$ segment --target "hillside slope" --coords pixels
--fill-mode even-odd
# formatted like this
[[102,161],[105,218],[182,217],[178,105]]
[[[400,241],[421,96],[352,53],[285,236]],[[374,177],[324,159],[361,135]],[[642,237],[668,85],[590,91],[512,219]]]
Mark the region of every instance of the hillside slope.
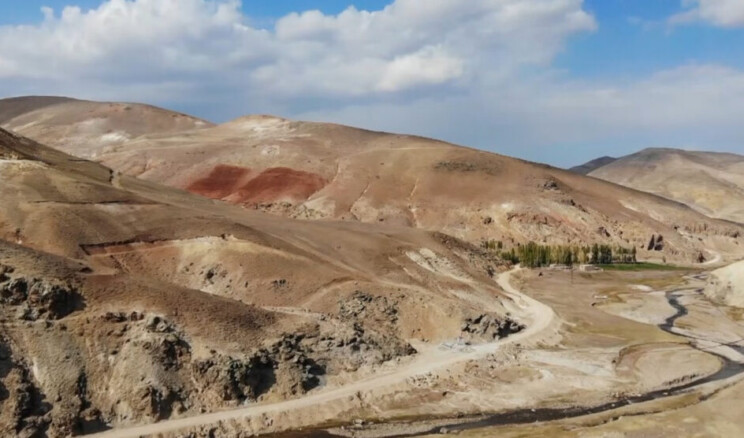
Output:
[[[338,125],[298,122],[267,116],[250,116],[211,128],[174,135],[148,135],[116,147],[99,157],[100,162],[127,174],[185,189],[204,196],[296,218],[347,220],[402,225],[442,232],[476,244],[485,240],[502,241],[506,248],[531,241],[559,244],[606,243],[641,249],[641,258],[689,263],[707,256],[707,248],[729,255],[741,251],[742,226],[708,218],[678,203],[552,167],[418,137],[372,132]],[[652,235],[663,235],[666,243],[660,251],[645,251]]]
[[681,202],[708,216],[744,223],[744,156],[728,153],[696,152],[673,149],[648,149],[619,159],[590,173],[592,176]]
[[499,269],[500,261],[463,242],[413,229],[353,223],[300,222],[266,215],[125,176],[92,162],[77,159],[0,129],[0,311],[0,436],[67,436],[228,408],[251,402],[292,398],[339,378],[352,379],[392,360],[403,360],[417,353],[410,343],[457,338],[465,320],[490,321],[475,343],[502,337],[523,329],[522,310],[510,304],[489,276]]
[[147,105],[128,103],[113,103],[85,101],[60,97],[39,97],[20,97],[0,100],[0,127],[16,132],[52,147],[62,149],[81,158],[91,158],[109,148],[145,134],[175,132],[211,126],[211,123],[183,114]]
[[[150,123],[136,123],[138,111],[126,110],[126,104],[99,104],[87,102],[56,104],[13,118],[12,126],[38,140],[53,139],[55,147],[82,158],[90,157],[120,172],[246,207],[294,218],[355,221],[410,226],[442,232],[475,244],[485,241],[501,242],[506,249],[531,241],[553,244],[608,244],[625,247],[636,246],[642,259],[690,264],[710,257],[711,251],[734,257],[740,250],[741,225],[711,219],[671,201],[551,167],[419,137],[383,133],[330,124],[299,122],[268,116],[248,116],[217,126],[150,107],[142,107],[141,117]],[[108,132],[133,132],[110,142],[112,136],[98,132],[80,137],[48,134],[73,130],[80,124],[91,124],[90,113],[80,110],[81,106],[104,112]],[[665,244],[648,252],[648,241],[661,235]],[[164,122],[181,119],[188,126],[179,132],[181,125]]]

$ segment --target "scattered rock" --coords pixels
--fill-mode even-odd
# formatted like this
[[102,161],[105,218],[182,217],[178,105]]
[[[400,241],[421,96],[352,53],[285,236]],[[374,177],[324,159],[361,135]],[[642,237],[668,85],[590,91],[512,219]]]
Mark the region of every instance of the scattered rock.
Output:
[[555,179],[550,178],[542,184],[542,188],[543,190],[552,191],[560,191],[558,183]]
[[279,279],[272,281],[272,286],[276,289],[278,289],[286,287],[288,283],[286,279]]

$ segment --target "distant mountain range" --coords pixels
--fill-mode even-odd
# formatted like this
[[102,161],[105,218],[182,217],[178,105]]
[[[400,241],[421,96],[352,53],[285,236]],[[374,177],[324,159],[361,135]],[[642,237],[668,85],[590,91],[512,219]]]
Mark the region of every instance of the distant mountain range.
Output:
[[731,153],[699,152],[667,148],[650,148],[631,155],[615,159],[603,157],[573,168],[571,170],[628,187],[654,194],[683,203],[708,216],[744,223],[744,156]]

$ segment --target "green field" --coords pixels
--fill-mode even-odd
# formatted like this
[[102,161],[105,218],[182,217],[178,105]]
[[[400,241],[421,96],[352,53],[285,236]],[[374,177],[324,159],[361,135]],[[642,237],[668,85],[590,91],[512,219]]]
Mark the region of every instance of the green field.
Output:
[[679,267],[672,265],[668,265],[651,263],[641,262],[642,263],[618,264],[607,264],[599,265],[597,266],[605,270],[628,271],[641,271],[645,270],[664,271],[669,271],[684,270],[684,268]]

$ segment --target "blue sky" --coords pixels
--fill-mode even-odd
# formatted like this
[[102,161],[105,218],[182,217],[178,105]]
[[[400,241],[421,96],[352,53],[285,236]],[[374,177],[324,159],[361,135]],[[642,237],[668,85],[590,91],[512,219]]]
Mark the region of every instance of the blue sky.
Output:
[[[397,0],[389,12],[368,17],[358,14],[337,15],[353,4],[359,10],[380,11],[394,0],[332,0],[244,1],[237,8],[228,0],[128,0],[130,17],[102,0],[29,0],[0,3],[0,96],[24,94],[64,94],[95,99],[143,101],[192,113],[219,122],[248,113],[277,113],[284,116],[347,123],[370,128],[420,134],[565,167],[600,155],[620,155],[653,145],[744,152],[744,138],[736,112],[744,113],[744,2],[738,0],[550,0],[477,0],[455,3],[450,0]],[[100,12],[60,19],[60,10],[71,5]],[[55,22],[43,24],[42,5],[55,9]],[[36,47],[49,49],[49,56],[28,54]],[[506,8],[516,3],[522,8],[515,18]],[[319,14],[287,15],[315,9]]]
[[[687,62],[721,62],[744,67],[744,29],[721,29],[705,25],[688,26],[670,31],[663,21],[680,10],[680,0],[586,0],[584,4],[585,9],[596,16],[600,25],[597,32],[575,38],[568,49],[560,55],[557,64],[579,76],[617,78],[647,74],[661,68],[667,68]],[[285,0],[279,1],[243,0],[242,7],[243,12],[261,26],[270,26],[275,19],[293,12],[318,9],[328,14],[337,14],[352,5],[358,9],[375,10],[384,8],[389,2],[384,0]],[[24,0],[22,1],[0,2],[0,24],[36,23],[42,17],[41,8],[47,6],[59,10],[71,4],[85,8],[94,8],[101,4],[102,0]]]
[[[277,1],[255,0],[243,0],[241,9],[249,16],[258,18],[262,20],[280,17],[292,12],[317,9],[330,14],[337,14],[353,4],[356,8],[372,10],[380,9],[386,5],[387,1],[377,0],[346,1],[342,0],[285,0]],[[69,5],[75,5],[84,8],[94,8],[101,4],[102,0],[17,0],[0,2],[0,23],[34,23],[41,17],[40,9],[46,6],[59,10]]]
[[671,28],[664,21],[680,10],[680,2],[673,0],[592,0],[585,2],[585,8],[594,14],[599,23],[598,32],[576,38],[558,60],[559,65],[571,70],[574,74],[587,77],[610,78],[636,77],[646,75],[660,69],[664,69],[691,62],[704,63],[713,62],[744,67],[744,29],[722,29],[704,24]]

